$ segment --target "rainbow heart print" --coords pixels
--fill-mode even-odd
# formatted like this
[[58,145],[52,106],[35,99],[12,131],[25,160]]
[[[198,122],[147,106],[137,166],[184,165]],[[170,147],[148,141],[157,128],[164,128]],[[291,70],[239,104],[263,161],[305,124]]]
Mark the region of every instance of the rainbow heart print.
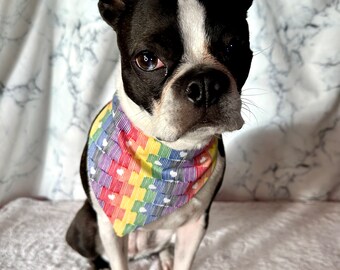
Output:
[[91,128],[89,136],[87,158],[87,169],[91,187],[100,205],[112,223],[115,233],[119,236],[123,236],[166,215],[170,214],[187,203],[204,185],[211,175],[216,164],[217,154],[217,139],[213,139],[207,146],[200,150],[180,151],[172,149],[152,137],[148,137],[131,123],[121,108],[116,94],[112,101],[106,105],[96,118]]

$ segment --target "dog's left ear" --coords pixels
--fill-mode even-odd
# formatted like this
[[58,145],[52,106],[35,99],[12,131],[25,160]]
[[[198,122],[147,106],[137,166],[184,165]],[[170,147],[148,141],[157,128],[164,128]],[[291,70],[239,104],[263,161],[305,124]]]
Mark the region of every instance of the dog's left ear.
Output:
[[129,0],[99,0],[98,5],[99,11],[103,19],[115,30],[116,30],[117,24],[120,17],[126,8],[126,2]]

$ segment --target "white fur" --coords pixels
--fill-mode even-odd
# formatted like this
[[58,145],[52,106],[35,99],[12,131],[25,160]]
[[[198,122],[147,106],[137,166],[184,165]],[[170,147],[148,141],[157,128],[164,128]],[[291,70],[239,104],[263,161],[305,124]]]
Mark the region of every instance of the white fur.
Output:
[[[166,111],[166,113],[161,113],[161,115],[151,115],[146,111],[134,103],[126,94],[124,90],[121,74],[120,64],[117,64],[119,68],[115,71],[117,80],[116,88],[120,103],[125,113],[132,123],[147,135],[156,137],[161,136],[165,133],[167,134],[176,133],[177,129],[171,125],[171,117],[173,117],[172,111],[167,111],[167,108],[174,107],[175,99],[166,97],[167,100],[170,99],[166,106],[161,108],[162,112]],[[165,142],[163,143],[174,149],[181,150],[200,149],[209,142],[213,134],[217,134],[219,132],[208,130],[210,131],[202,131],[195,133],[191,133],[187,134],[176,141],[171,143]]]
[[175,248],[175,254],[181,254],[181,256],[174,256],[174,270],[190,269],[193,262],[194,257],[205,234],[206,229],[205,228],[205,222],[206,216],[202,215],[200,218],[191,220],[182,227],[178,228],[176,236],[177,236]]
[[[97,214],[97,221],[98,225],[99,235],[104,252],[103,257],[107,257],[110,264],[111,269],[120,270],[128,270],[128,261],[127,244],[128,238],[126,237],[121,238],[116,236],[113,229],[113,225],[99,204],[91,188],[90,194],[93,207]],[[91,183],[88,184],[91,186]]]
[[205,24],[206,16],[204,7],[196,0],[178,0],[178,15],[180,30],[181,31],[184,44],[184,61],[194,64],[202,63],[204,56],[208,54],[207,50],[209,41],[208,41],[205,29]]

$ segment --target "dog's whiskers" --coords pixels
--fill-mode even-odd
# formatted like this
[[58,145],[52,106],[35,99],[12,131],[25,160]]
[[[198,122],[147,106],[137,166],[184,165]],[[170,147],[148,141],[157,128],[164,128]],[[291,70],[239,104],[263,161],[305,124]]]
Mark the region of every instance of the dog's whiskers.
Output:
[[262,110],[260,111],[264,112],[264,109],[260,107],[253,101],[247,98],[243,97],[242,98],[242,104],[244,104],[252,106],[256,108],[257,109]]
[[[242,109],[246,111],[251,115],[253,116],[253,117],[256,121],[258,124],[258,120],[256,116],[249,108],[248,104],[243,104]],[[250,116],[246,115],[244,116],[248,117],[249,121],[251,120]]]
[[[242,90],[242,94],[241,98],[244,97],[248,97],[261,96],[269,94],[269,92],[267,90],[259,88],[247,88]],[[248,94],[248,93],[253,90],[259,90],[263,91],[262,93],[258,93]]]
[[254,57],[261,54],[270,49],[273,48],[273,45],[271,45],[263,49],[261,49],[257,51],[253,51],[253,57]]

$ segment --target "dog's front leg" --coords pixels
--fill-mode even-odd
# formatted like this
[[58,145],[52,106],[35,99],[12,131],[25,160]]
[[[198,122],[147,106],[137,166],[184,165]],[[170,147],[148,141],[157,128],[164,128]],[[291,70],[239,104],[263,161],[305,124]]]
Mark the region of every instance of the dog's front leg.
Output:
[[177,229],[176,236],[175,252],[174,261],[174,270],[188,270],[190,269],[196,253],[199,247],[201,241],[205,234],[206,230],[206,218],[207,212],[200,217],[201,218],[191,220],[187,223]]
[[100,238],[106,255],[108,257],[111,270],[128,270],[128,259],[127,252],[128,236],[120,237],[116,236],[112,227],[112,223],[110,221],[106,216],[102,216],[102,217],[98,219],[98,225]]

